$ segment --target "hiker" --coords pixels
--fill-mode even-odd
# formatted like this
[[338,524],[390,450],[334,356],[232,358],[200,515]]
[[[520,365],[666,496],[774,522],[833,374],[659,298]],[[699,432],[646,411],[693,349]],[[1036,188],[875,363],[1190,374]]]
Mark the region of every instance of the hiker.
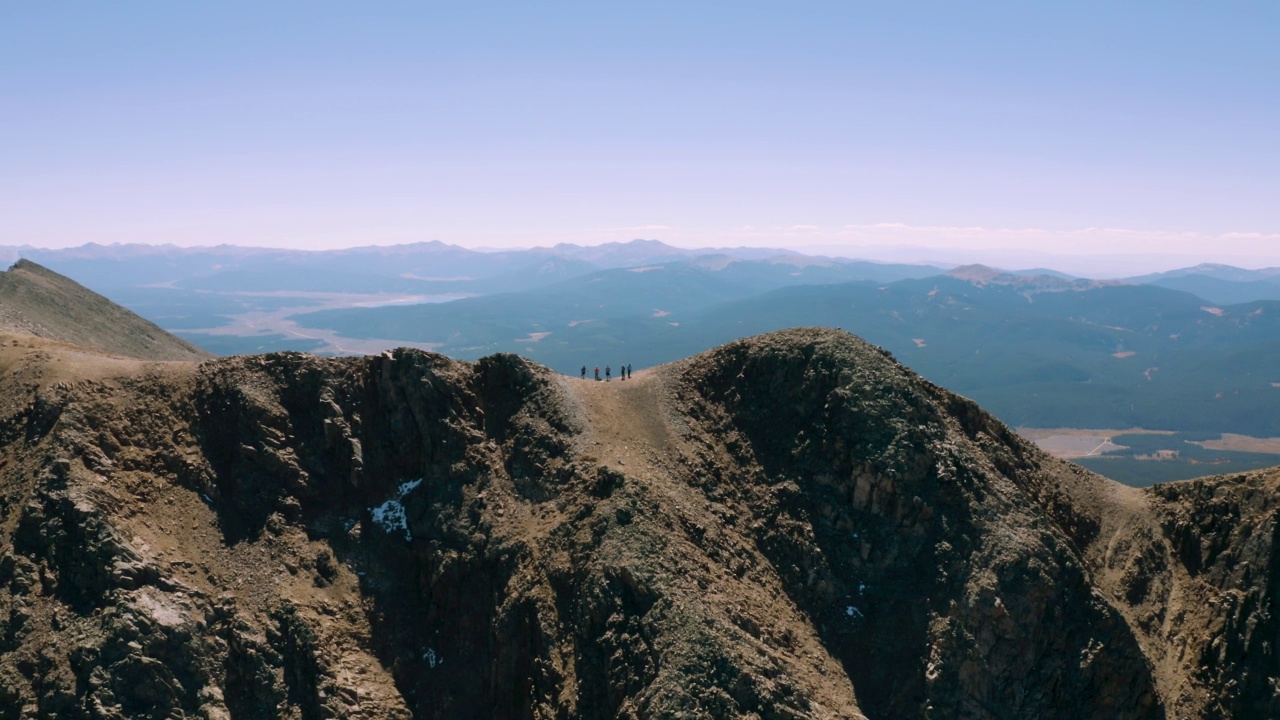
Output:
[[581,379],[585,379],[587,371],[587,369],[585,365],[581,367]]
[[594,372],[595,376],[595,380],[598,381],[600,380],[600,370],[598,366],[596,366]]
[[625,381],[627,379],[627,375],[626,368],[628,367],[624,364],[620,366],[620,375],[621,379]]
[[632,373],[632,366],[628,363],[625,368],[627,377],[630,378]]
[[606,366],[605,372],[605,376],[606,382],[610,381],[611,373],[611,366]]

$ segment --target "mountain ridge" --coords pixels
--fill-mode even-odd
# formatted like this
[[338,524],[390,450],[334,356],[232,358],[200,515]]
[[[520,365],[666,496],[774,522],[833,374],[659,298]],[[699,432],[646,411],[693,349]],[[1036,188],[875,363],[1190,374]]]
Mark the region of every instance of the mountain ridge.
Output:
[[[286,349],[325,353],[367,353],[409,343],[469,360],[497,352],[517,352],[565,373],[607,359],[643,366],[676,360],[742,336],[803,324],[842,326],[894,352],[936,382],[975,398],[1006,421],[1022,427],[1145,428],[1173,431],[1164,445],[1123,441],[1105,456],[1081,461],[1125,482],[1142,484],[1203,474],[1206,464],[1244,469],[1274,463],[1261,442],[1250,453],[1190,446],[1231,432],[1260,438],[1280,436],[1269,404],[1276,387],[1274,334],[1266,331],[1277,311],[1268,300],[1229,304],[1200,298],[1267,295],[1266,282],[1229,283],[1219,292],[1174,292],[1174,288],[1060,277],[1054,272],[981,269],[983,283],[964,283],[922,267],[881,265],[789,255],[747,261],[729,252],[608,269],[550,251],[503,251],[491,255],[435,243],[382,248],[254,256],[245,262],[202,251],[185,260],[85,261],[73,268],[116,283],[146,276],[147,287],[117,288],[109,293],[163,326],[213,351],[226,354]],[[659,243],[618,243],[599,252],[672,252]],[[1168,463],[1143,462],[1151,457],[1176,457]]]
[[188,342],[166,332],[156,325],[65,277],[29,260],[21,259],[0,276],[0,309],[9,316],[9,329],[135,358],[151,360],[197,360],[212,357],[209,353]]
[[0,660],[0,707],[28,707],[61,717],[202,714],[211,717],[635,717],[686,714],[710,717],[1205,717],[1275,712],[1277,701],[1266,686],[1277,563],[1268,519],[1276,510],[1276,470],[1134,491],[1047,456],[966,400],[918,378],[883,351],[838,330],[807,328],[756,336],[610,383],[565,377],[510,354],[465,363],[414,350],[332,360],[292,353],[149,365],[112,360],[81,379],[60,363],[57,348],[0,347],[8,372],[0,405],[0,617],[7,617]]
[[668,362],[740,337],[806,324],[841,327],[884,347],[930,379],[978,400],[1012,425],[1036,427],[1138,427],[1204,432],[1238,432],[1259,437],[1280,436],[1268,399],[1280,377],[1266,358],[1276,344],[1272,327],[1280,313],[1274,300],[1217,307],[1189,293],[1161,287],[1015,276],[984,268],[981,275],[1001,281],[980,283],[944,276],[877,282],[859,281],[797,284],[751,293],[766,282],[744,273],[750,263],[740,263],[716,273],[675,263],[641,273],[624,270],[605,271],[526,293],[468,299],[445,304],[325,311],[295,316],[303,326],[334,328],[345,336],[397,337],[434,344],[437,350],[466,360],[501,351],[516,352],[566,373],[587,362],[624,359],[639,366]]

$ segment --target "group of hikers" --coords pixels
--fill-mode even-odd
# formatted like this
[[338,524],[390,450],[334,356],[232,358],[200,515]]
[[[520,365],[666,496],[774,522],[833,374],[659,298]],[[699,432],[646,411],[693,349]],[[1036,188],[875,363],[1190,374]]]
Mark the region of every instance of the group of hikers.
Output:
[[[631,364],[620,365],[618,373],[621,380],[625,380],[631,377]],[[612,370],[611,366],[606,365],[604,373],[604,381],[611,381]],[[599,366],[596,366],[594,370],[594,378],[597,382],[601,380],[601,374]],[[587,366],[583,365],[581,369],[581,378],[585,380],[587,376]]]

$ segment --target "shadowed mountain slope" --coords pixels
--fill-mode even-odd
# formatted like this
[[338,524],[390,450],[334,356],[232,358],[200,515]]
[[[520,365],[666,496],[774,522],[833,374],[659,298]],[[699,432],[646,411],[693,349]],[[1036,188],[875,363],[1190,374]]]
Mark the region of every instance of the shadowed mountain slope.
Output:
[[416,350],[333,360],[292,353],[162,365],[104,357],[70,366],[56,345],[6,340],[0,350],[0,717],[568,718],[769,717],[1165,718],[1274,715],[1275,617],[1277,476],[1274,472],[1131,490],[1042,454],[970,402],[920,379],[880,350],[840,331],[807,329],[753,337],[609,384],[568,378],[510,354],[464,363]]
[[6,272],[0,274],[0,330],[27,333],[117,355],[148,360],[197,360],[209,358],[210,354],[71,280],[28,260],[19,260]]

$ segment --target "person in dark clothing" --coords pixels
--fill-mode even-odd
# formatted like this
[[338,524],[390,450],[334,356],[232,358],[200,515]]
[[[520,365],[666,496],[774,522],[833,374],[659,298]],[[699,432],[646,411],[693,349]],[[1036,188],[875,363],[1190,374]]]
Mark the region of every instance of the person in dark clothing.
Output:
[[626,365],[620,365],[620,378],[625,381],[627,378],[626,369]]
[[585,365],[581,367],[581,379],[585,379],[587,371],[587,369]]
[[610,381],[611,375],[611,366],[606,366],[605,372],[605,376],[606,382]]
[[626,374],[628,378],[630,378],[632,373],[632,366],[628,363],[626,366]]

